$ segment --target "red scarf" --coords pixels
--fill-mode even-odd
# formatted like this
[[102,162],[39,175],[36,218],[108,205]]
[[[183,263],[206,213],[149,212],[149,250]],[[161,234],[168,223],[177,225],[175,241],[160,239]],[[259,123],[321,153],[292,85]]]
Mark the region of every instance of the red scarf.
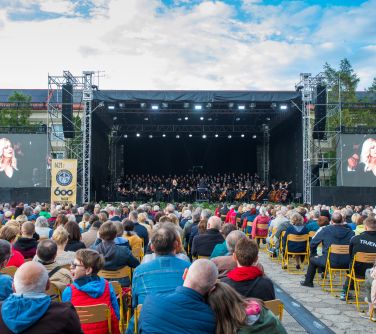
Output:
[[250,266],[246,267],[238,267],[230,271],[227,275],[229,278],[235,281],[242,281],[251,280],[263,275],[263,273],[258,267],[254,266]]

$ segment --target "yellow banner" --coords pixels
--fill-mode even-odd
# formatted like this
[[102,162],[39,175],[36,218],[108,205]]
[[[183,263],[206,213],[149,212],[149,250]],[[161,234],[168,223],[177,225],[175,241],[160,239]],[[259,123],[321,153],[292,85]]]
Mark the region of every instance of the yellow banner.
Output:
[[77,192],[77,159],[53,159],[51,166],[51,202],[63,202],[76,204]]

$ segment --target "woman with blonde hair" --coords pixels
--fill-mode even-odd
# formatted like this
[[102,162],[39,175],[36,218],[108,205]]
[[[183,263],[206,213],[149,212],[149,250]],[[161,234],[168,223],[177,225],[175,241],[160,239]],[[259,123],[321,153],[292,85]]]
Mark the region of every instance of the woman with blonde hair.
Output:
[[14,171],[14,170],[18,170],[17,167],[17,160],[15,157],[11,142],[6,138],[1,138],[0,141],[0,172],[2,172],[3,171],[8,178],[12,178]]
[[263,302],[257,299],[245,299],[231,287],[225,283],[217,282],[209,293],[208,298],[208,302],[214,313],[217,321],[215,334],[245,334],[258,333],[279,334],[283,334],[287,333],[285,329],[278,319],[274,315],[274,314],[263,305]]
[[372,138],[369,138],[365,140],[363,144],[360,158],[360,162],[364,164],[364,172],[372,171],[375,176],[376,176],[376,139]]
[[59,226],[54,232],[52,236],[52,240],[56,241],[57,247],[57,255],[55,259],[56,263],[59,265],[66,265],[71,264],[75,257],[75,252],[71,251],[65,251],[65,248],[69,240],[69,234],[67,230],[62,226]]

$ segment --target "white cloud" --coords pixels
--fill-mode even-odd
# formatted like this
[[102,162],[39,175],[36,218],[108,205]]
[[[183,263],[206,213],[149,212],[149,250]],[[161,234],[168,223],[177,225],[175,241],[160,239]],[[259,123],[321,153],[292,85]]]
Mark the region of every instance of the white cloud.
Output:
[[[284,9],[280,6],[262,6],[253,1],[246,1],[243,7],[250,11],[250,20],[238,20],[234,7],[219,1],[205,1],[191,8],[183,7],[165,8],[159,0],[95,0],[90,19],[76,18],[61,18],[44,21],[11,21],[6,18],[5,9],[0,10],[0,39],[4,45],[0,67],[1,79],[0,88],[46,88],[47,74],[60,75],[64,69],[79,75],[83,70],[106,70],[106,78],[101,80],[102,89],[292,89],[301,72],[318,73],[326,61],[335,65],[343,58],[354,51],[348,51],[333,33],[323,36],[333,16],[317,6],[303,7],[300,2],[293,2]],[[71,12],[75,8],[67,6],[63,8],[66,1],[33,0],[50,12]],[[352,14],[352,18],[362,15],[359,19],[362,23],[359,30],[366,29],[372,16],[365,8]],[[361,58],[356,58],[356,66],[364,72],[370,65]],[[342,22],[349,13],[337,12],[338,22]],[[374,35],[367,37],[368,45],[376,45]],[[336,29],[336,21],[332,21],[332,30]],[[315,19],[323,19],[318,24]]]

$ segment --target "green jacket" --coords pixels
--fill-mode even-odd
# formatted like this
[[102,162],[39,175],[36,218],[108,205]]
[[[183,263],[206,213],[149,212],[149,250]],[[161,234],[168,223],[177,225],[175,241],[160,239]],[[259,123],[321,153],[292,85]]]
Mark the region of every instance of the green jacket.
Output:
[[254,324],[245,326],[241,328],[237,331],[237,334],[247,334],[256,333],[263,334],[261,333],[270,334],[287,334],[285,329],[277,317],[269,310],[263,307],[258,320]]

